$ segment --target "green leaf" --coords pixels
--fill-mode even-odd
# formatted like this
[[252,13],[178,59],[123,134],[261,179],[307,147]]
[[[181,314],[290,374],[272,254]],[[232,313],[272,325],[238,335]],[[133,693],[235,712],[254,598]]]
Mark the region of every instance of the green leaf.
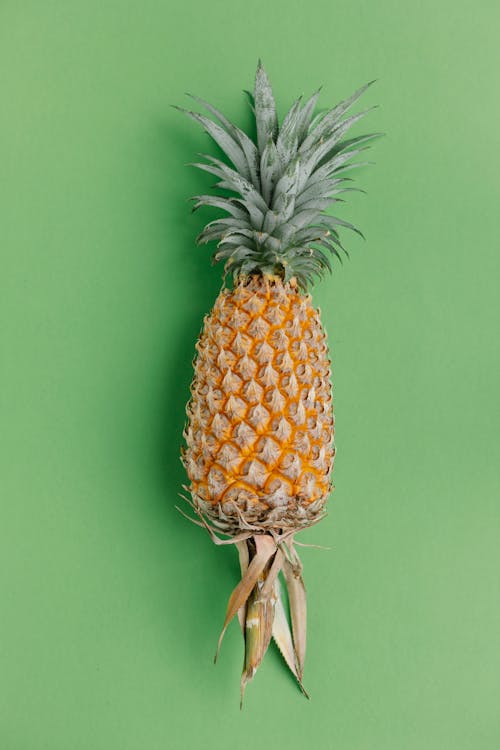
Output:
[[253,113],[255,114],[255,102],[253,94],[251,91],[244,89],[243,91],[246,96]]
[[239,172],[246,178],[251,179],[250,171],[243,151],[239,144],[221,127],[208,118],[202,115],[174,105],[176,109],[186,114],[200,124],[204,129],[212,138],[231,161]]
[[279,136],[283,133],[287,135],[290,133],[295,133],[298,123],[301,111],[300,107],[302,99],[301,95],[292,105],[285,116],[282,123],[280,127]]
[[340,226],[351,229],[351,230],[359,235],[364,239],[365,238],[362,232],[352,224],[339,218],[324,214],[322,217],[322,222],[330,228],[331,227]]
[[338,124],[328,135],[316,142],[312,143],[307,151],[303,154],[304,170],[301,176],[301,184],[300,189],[302,189],[315,168],[321,161],[338,143],[349,128],[356,122],[366,115],[371,110],[369,109],[350,117]]
[[322,108],[324,109],[319,110],[317,114],[316,114],[310,124],[308,131],[308,133],[312,133],[312,132],[322,120],[326,115],[328,113],[328,109],[326,108]]
[[250,275],[261,269],[260,265],[256,261],[250,260],[245,260],[237,269],[233,275],[240,275],[238,274],[246,275]]
[[230,245],[222,247],[218,247],[212,258],[217,262],[231,259],[231,263],[235,263],[256,256],[253,250],[245,246],[237,246]]
[[317,142],[313,143],[306,155],[307,163],[310,175],[312,171],[331,150],[336,146],[347,131],[355,123],[371,111],[373,107],[351,116],[341,122],[326,135]]
[[[332,270],[331,262],[327,255],[318,247],[314,247],[312,256],[317,263],[323,268],[326,268],[331,274]],[[322,241],[317,244],[322,244],[326,246]],[[327,248],[330,250],[330,247]]]
[[340,174],[350,170],[362,167],[372,166],[376,163],[372,161],[365,161],[363,162],[356,162],[348,164],[334,170],[334,174]]
[[[333,254],[337,257],[341,264],[343,263],[342,258],[333,241],[329,243],[326,239],[321,239],[316,243],[323,246],[329,250]],[[318,249],[316,248],[317,252],[322,252]],[[346,253],[347,255],[347,251],[343,248],[342,248]]]
[[279,214],[279,220],[283,222],[290,218],[293,213],[298,184],[299,170],[300,162],[297,156],[288,166],[275,187],[272,205],[272,209]]
[[193,165],[200,169],[204,170],[221,178],[221,182],[217,183],[217,187],[228,189],[239,193],[245,201],[250,201],[258,207],[261,212],[265,213],[269,209],[261,195],[250,182],[243,177],[238,172],[214,157],[209,157],[214,164],[194,163]]
[[332,228],[329,235],[323,238],[323,240],[339,248],[349,257],[349,253],[341,242],[339,234]]
[[375,133],[365,134],[341,141],[337,144],[334,147],[326,156],[327,160],[351,147],[365,143],[379,137],[382,137],[386,134],[382,132],[373,132]]
[[278,225],[279,217],[275,211],[269,210],[266,214],[264,220],[262,228],[265,232],[271,233],[275,230]]
[[220,239],[225,231],[225,227],[218,227],[214,226],[210,228],[206,228],[197,236],[195,241],[197,245],[206,244],[211,241]]
[[236,205],[235,204],[237,199],[223,197],[210,195],[205,195],[193,196],[190,200],[197,201],[193,207],[193,212],[203,205],[219,208],[225,210],[232,216],[238,219],[247,218],[248,214]]
[[260,190],[260,185],[258,168],[259,162],[259,154],[256,146],[246,133],[232,123],[217,109],[212,105],[204,100],[192,94],[187,94],[193,99],[203,106],[216,117],[235,142],[239,143],[244,153],[248,167],[249,176],[256,189]]
[[[330,203],[330,198],[317,198],[303,202],[300,207],[301,212],[311,210],[317,213],[319,213],[329,207]],[[338,192],[337,190],[332,192]]]
[[275,237],[268,235],[262,243],[265,249],[270,252],[277,253],[281,252],[282,244],[281,240]]
[[250,226],[249,218],[247,215],[245,218],[237,219],[232,217],[228,218],[218,218],[206,224],[204,228],[204,232],[213,228],[216,229],[220,229],[224,231],[235,228],[249,228]]
[[297,128],[300,122],[300,106],[301,98],[299,98],[292,106],[285,118],[279,131],[278,137],[276,142],[276,146],[283,168],[285,168],[297,152],[298,141]]
[[301,144],[307,135],[309,127],[311,123],[312,116],[322,87],[320,87],[310,98],[306,103],[300,113],[296,131],[299,145]]
[[309,201],[314,200],[321,200],[328,199],[335,192],[337,185],[343,182],[339,179],[335,179],[329,178],[328,179],[320,180],[310,185],[308,184],[304,190],[298,195],[296,202],[296,208],[299,208]]
[[[323,158],[328,157],[328,153],[342,136],[343,135],[336,132],[332,133],[328,140],[312,145],[308,152],[301,156],[301,167],[298,192],[300,193],[308,186],[317,180],[327,176],[331,170],[326,168],[326,164]],[[341,163],[350,157],[342,158]],[[318,175],[319,169],[323,170]]]
[[231,122],[231,121],[227,119],[223,113],[208,102],[201,98],[195,95],[186,92],[187,97],[188,96],[206,109],[211,113],[230,134],[234,137],[236,129],[238,130]]
[[317,209],[305,209],[303,208],[295,214],[290,220],[290,225],[296,229],[300,229],[305,227],[309,225],[315,221],[321,214],[321,210]]
[[276,228],[275,233],[279,238],[281,243],[282,248],[287,248],[287,254],[288,252],[288,248],[291,243],[296,231],[296,227],[293,223],[293,216],[290,222],[282,224]]
[[[308,226],[296,231],[294,235],[294,240],[299,244],[307,245],[314,242],[324,235],[329,228],[327,227],[324,228],[319,225],[310,225]],[[287,251],[288,254],[288,248]]]
[[326,161],[322,160],[316,168],[314,169],[307,182],[307,187],[315,182],[327,178],[336,173],[336,169],[340,167],[351,158],[355,156],[365,149],[361,148],[350,151],[339,153]]
[[264,201],[269,205],[275,185],[279,176],[281,164],[277,148],[271,137],[269,137],[261,157],[260,164],[260,175],[262,194]]
[[262,225],[264,220],[265,213],[262,211],[250,200],[241,199],[235,198],[234,200],[245,208],[248,213],[250,217],[250,222],[252,227],[258,230],[262,229]]
[[301,150],[307,150],[316,141],[337,125],[340,119],[345,113],[362,95],[375,81],[371,81],[356,90],[353,95],[340,103],[326,113],[322,119],[310,133],[301,146]]
[[242,230],[241,231],[229,232],[223,235],[219,243],[218,247],[231,246],[243,246],[248,248],[251,250],[255,249],[255,242],[250,231],[249,235],[246,231]]
[[269,138],[275,139],[278,128],[276,109],[274,98],[269,80],[260,60],[259,60],[256,73],[254,94],[257,131],[258,147],[261,154],[262,154]]

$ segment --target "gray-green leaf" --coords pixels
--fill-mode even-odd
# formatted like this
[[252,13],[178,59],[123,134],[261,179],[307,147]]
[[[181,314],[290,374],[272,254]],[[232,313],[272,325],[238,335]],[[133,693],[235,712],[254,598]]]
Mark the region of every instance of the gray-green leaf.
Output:
[[275,102],[270,83],[261,61],[259,61],[256,73],[254,94],[258,144],[261,155],[264,150],[269,137],[275,139],[278,129],[278,125]]

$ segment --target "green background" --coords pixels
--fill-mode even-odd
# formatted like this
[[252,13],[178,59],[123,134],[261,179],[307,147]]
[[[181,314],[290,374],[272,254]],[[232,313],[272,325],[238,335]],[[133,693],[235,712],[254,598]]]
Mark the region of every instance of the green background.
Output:
[[[156,750],[163,748],[319,747],[352,750],[492,750],[500,748],[500,602],[498,273],[499,152],[498,39],[500,8],[496,2],[297,2],[293,0],[246,2],[110,2],[2,2],[0,11],[1,489],[0,748],[4,750]],[[296,96],[323,84],[320,106],[332,105],[371,78],[379,78],[362,105],[382,104],[361,127],[388,132],[371,151],[377,165],[358,174],[369,195],[354,195],[342,215],[363,227],[368,242],[348,236],[352,259],[316,289],[333,354],[338,448],[336,487],[328,519],[302,538],[333,551],[303,550],[310,606],[310,636],[305,681],[313,700],[304,700],[273,649],[248,691],[243,714],[237,704],[242,645],[236,622],[230,627],[217,668],[211,662],[227,597],[238,577],[235,551],[217,548],[173,509],[184,476],[178,453],[196,333],[220,286],[220,273],[193,241],[209,212],[190,215],[187,199],[211,181],[185,164],[208,147],[208,137],[168,105],[187,103],[186,90],[215,103],[242,126],[250,127],[250,115],[241,89],[251,87],[258,56],[267,67],[282,114]]]

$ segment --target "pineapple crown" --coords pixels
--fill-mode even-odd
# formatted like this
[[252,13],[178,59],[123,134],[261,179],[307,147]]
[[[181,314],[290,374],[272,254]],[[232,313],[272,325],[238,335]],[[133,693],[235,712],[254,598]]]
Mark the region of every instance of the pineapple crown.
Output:
[[302,289],[306,289],[316,276],[321,277],[332,270],[329,253],[342,261],[341,252],[348,254],[340,239],[339,227],[345,227],[363,236],[355,226],[327,213],[327,207],[342,201],[341,194],[359,189],[345,184],[352,180],[344,172],[372,162],[349,163],[350,159],[367,148],[371,140],[382,134],[374,133],[343,139],[349,128],[374,107],[344,119],[344,114],[374,81],[359,88],[352,96],[333,107],[313,115],[321,87],[302,105],[302,97],[296,100],[279,126],[271,85],[260,59],[256,71],[254,94],[246,91],[256,120],[257,143],[210,104],[196,96],[187,94],[211,114],[214,119],[180,107],[175,107],[199,123],[231,162],[232,166],[211,155],[199,154],[207,161],[191,164],[219,178],[214,187],[221,190],[221,194],[194,196],[194,211],[204,205],[221,209],[229,215],[209,222],[197,238],[198,245],[217,240],[213,262],[224,261],[225,275],[231,274],[235,283],[239,278],[258,274],[278,277],[286,282],[294,278]]

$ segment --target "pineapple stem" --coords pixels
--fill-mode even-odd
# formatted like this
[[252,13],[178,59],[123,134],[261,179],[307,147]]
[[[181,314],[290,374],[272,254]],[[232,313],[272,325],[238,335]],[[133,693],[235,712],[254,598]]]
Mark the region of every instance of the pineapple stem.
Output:
[[[249,593],[237,611],[245,643],[245,655],[240,687],[241,692],[240,707],[242,707],[246,685],[253,679],[273,637],[288,667],[296,679],[303,694],[309,696],[302,683],[305,652],[306,622],[305,613],[305,591],[300,574],[301,565],[292,541],[288,541],[286,547],[278,542],[269,534],[256,534],[251,539],[237,542],[242,578],[240,585],[252,579],[250,571],[259,568],[260,572],[254,582],[250,591],[247,585],[241,587]],[[279,573],[283,570],[287,586],[292,622],[291,631],[282,597]],[[228,615],[235,610],[234,602],[232,608],[228,607]],[[254,562],[266,560],[263,566]]]

